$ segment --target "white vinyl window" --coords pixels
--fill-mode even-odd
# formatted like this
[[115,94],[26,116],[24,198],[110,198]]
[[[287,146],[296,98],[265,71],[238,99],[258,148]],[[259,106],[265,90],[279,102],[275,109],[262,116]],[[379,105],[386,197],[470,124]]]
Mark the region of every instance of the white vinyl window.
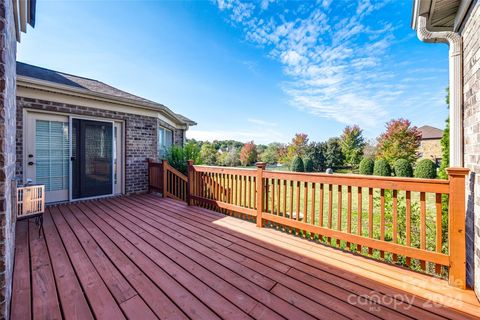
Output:
[[158,131],[158,155],[159,159],[164,159],[166,155],[167,150],[172,146],[173,142],[173,132],[170,130],[159,126]]

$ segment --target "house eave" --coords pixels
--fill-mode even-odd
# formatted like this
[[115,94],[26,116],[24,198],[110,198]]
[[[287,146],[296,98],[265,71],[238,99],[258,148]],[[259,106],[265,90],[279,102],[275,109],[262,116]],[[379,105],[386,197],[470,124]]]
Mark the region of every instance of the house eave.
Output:
[[62,94],[72,96],[102,101],[137,108],[156,111],[168,118],[175,123],[180,126],[187,128],[190,126],[196,125],[196,123],[192,121],[184,121],[177,117],[176,114],[167,107],[161,104],[145,102],[110,95],[91,91],[81,88],[77,88],[48,81],[17,75],[17,86]]

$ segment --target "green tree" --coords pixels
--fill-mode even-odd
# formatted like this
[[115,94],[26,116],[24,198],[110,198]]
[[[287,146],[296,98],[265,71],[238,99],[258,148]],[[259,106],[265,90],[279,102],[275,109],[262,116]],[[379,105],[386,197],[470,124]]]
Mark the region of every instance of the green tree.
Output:
[[200,148],[197,143],[193,142],[188,142],[183,146],[185,160],[193,160],[195,165],[196,164],[202,164],[200,153]]
[[398,159],[406,159],[411,163],[415,161],[417,157],[417,150],[420,145],[421,132],[414,126],[411,126],[411,121],[404,119],[390,120],[386,125],[386,131],[378,137],[378,143],[377,158],[383,158],[391,165],[393,165],[394,161]]
[[206,164],[207,165],[216,165],[218,153],[214,145],[208,142],[206,142],[202,144],[200,151],[200,156],[202,163]]
[[297,156],[293,159],[291,167],[291,171],[298,172],[304,172],[305,170],[303,161],[301,157]]
[[244,144],[244,145],[240,152],[240,161],[243,166],[247,166],[252,164],[256,162],[257,158],[257,153],[256,146],[253,141],[248,142]]
[[238,166],[241,164],[240,159],[240,152],[238,148],[232,147],[231,146],[231,150],[222,153],[220,157],[222,160],[221,159],[221,164],[225,166],[234,167]]
[[313,160],[310,158],[306,158],[304,161],[304,166],[305,172],[313,172]]
[[[449,125],[449,118],[447,118],[445,122],[446,124],[443,133],[441,141],[440,140],[442,151],[442,158],[441,163],[438,174],[438,177],[442,179],[448,179],[448,175],[446,171],[446,170],[449,166],[450,149],[449,130],[450,132]],[[449,95],[449,89],[447,86],[446,91],[447,93],[445,99],[448,109],[450,104]]]
[[334,168],[343,165],[343,155],[340,144],[340,139],[336,137],[329,139],[326,144],[325,157],[325,163],[326,167]]
[[342,152],[346,163],[349,165],[354,167],[358,165],[363,155],[363,151],[366,144],[364,137],[363,139],[362,131],[358,125],[345,127],[343,132],[340,138],[340,143]]
[[279,162],[280,156],[280,150],[282,149],[283,145],[279,143],[270,143],[262,154],[259,156],[262,161],[267,163],[270,164],[274,164]]
[[310,142],[307,147],[306,150],[306,156],[311,159],[312,159],[313,165],[313,171],[316,172],[321,172],[325,170],[325,163],[326,143],[324,142]]

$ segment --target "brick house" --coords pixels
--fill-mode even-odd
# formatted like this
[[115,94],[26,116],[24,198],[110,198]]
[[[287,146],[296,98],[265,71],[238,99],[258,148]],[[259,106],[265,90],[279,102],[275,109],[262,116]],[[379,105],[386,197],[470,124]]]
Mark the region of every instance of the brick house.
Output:
[[47,203],[80,199],[116,194],[127,194],[147,191],[147,158],[157,159],[162,158],[167,148],[173,144],[183,145],[186,130],[196,123],[173,112],[167,107],[120,90],[99,81],[55,71],[23,63],[17,62],[17,90],[16,97],[17,109],[16,156],[17,160],[16,173],[23,181],[30,179],[35,183],[45,184]]
[[434,161],[439,166],[442,156],[442,151],[440,142],[443,134],[443,130],[431,126],[425,125],[418,128],[421,134],[420,142],[420,146],[417,151],[420,158],[423,159],[428,159]]
[[413,9],[412,26],[417,32],[419,39],[425,42],[439,43],[445,43],[449,45],[449,77],[450,99],[450,166],[457,167],[465,167],[471,170],[466,183],[466,216],[467,284],[475,290],[476,295],[480,298],[480,70],[480,31],[480,1],[468,0],[415,0]]

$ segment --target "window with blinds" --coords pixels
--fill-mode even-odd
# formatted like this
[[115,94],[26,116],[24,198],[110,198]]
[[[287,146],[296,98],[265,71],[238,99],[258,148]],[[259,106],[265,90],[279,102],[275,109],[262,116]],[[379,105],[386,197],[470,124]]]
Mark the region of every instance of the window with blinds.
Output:
[[172,146],[173,142],[173,132],[170,130],[159,126],[158,131],[158,153],[159,159],[164,159],[166,155],[167,150]]
[[35,161],[36,165],[36,183],[45,185],[45,190],[50,191],[63,190],[68,188],[69,166],[69,147],[68,122],[51,121],[43,120],[36,120],[36,126],[35,149],[36,157]]

